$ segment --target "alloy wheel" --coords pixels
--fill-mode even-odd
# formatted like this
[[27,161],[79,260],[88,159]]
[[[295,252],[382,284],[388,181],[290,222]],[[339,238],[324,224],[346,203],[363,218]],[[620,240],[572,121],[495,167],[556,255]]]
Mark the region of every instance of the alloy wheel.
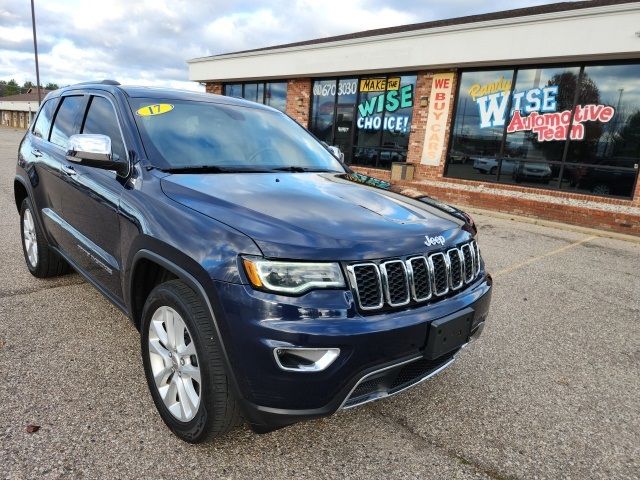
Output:
[[193,338],[183,319],[177,311],[167,306],[162,306],[155,311],[150,322],[148,339],[149,347],[149,358],[156,388],[166,407],[175,418],[182,422],[187,422],[194,418],[199,408],[202,393],[200,368]]
[[34,220],[29,208],[24,210],[22,225],[22,231],[25,250],[29,264],[33,268],[37,268],[38,258],[38,247],[35,226]]

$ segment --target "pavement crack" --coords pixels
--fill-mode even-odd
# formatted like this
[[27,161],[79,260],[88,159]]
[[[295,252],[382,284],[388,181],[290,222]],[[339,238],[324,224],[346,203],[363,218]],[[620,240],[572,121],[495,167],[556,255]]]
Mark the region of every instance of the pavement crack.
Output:
[[79,281],[74,282],[66,283],[62,285],[55,285],[36,288],[27,288],[16,291],[4,292],[0,291],[0,299],[15,297],[23,295],[27,295],[44,291],[76,285],[80,285],[86,283],[84,280],[80,279]]
[[406,433],[410,436],[415,443],[422,447],[429,447],[438,449],[447,456],[463,465],[473,468],[476,473],[483,474],[494,480],[518,480],[518,477],[511,475],[503,475],[494,468],[485,466],[474,460],[466,457],[453,450],[441,444],[423,436],[409,425],[405,418],[383,414],[378,408],[373,407],[372,409],[375,415],[379,416],[383,421],[390,422],[401,428]]

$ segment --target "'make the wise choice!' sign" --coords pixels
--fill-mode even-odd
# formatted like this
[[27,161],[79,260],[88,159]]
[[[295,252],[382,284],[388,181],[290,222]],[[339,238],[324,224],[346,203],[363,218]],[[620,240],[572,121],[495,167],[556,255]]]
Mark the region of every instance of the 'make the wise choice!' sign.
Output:
[[421,160],[421,164],[428,165],[439,165],[445,145],[444,143],[449,110],[450,101],[454,77],[454,73],[441,73],[433,76],[429,105],[429,109],[426,127],[423,151]]

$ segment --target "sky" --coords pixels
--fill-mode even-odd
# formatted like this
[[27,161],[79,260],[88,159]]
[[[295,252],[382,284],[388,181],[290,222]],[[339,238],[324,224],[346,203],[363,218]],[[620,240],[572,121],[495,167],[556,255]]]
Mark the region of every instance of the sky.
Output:
[[[64,0],[35,0],[41,85],[51,82],[61,85],[106,78],[115,79],[124,84],[148,85],[203,90],[199,84],[188,81],[187,59],[389,26],[435,20],[550,3],[555,2],[540,0],[479,1],[475,0],[271,0],[267,1],[221,0]],[[35,69],[29,0],[0,0],[0,80],[14,79],[21,84],[27,80],[35,82]]]

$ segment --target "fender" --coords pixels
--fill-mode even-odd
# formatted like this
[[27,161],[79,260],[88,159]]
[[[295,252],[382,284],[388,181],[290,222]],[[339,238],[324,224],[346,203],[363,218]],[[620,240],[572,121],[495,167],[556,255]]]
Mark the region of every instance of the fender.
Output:
[[[147,259],[155,262],[174,274],[192,288],[203,300],[212,320],[216,336],[221,349],[226,371],[230,379],[232,388],[246,417],[245,400],[240,389],[227,352],[210,298],[202,284],[199,280],[186,270],[173,262],[154,252],[146,249],[141,249],[136,252],[131,263],[131,274],[127,277],[132,279],[137,263],[142,259]],[[134,286],[130,284],[130,289],[125,290],[130,300],[132,297],[132,290]]]
[[[27,196],[31,201],[34,207],[32,212],[40,232],[42,232],[46,239],[49,244],[52,244],[52,242],[48,232],[44,227],[44,223],[41,217],[41,210],[34,204],[33,195],[33,191],[30,182],[26,181],[21,174],[16,173],[14,178],[14,182],[17,181],[24,187],[27,192]],[[16,205],[19,214],[21,205]],[[15,190],[14,193],[15,196]]]

